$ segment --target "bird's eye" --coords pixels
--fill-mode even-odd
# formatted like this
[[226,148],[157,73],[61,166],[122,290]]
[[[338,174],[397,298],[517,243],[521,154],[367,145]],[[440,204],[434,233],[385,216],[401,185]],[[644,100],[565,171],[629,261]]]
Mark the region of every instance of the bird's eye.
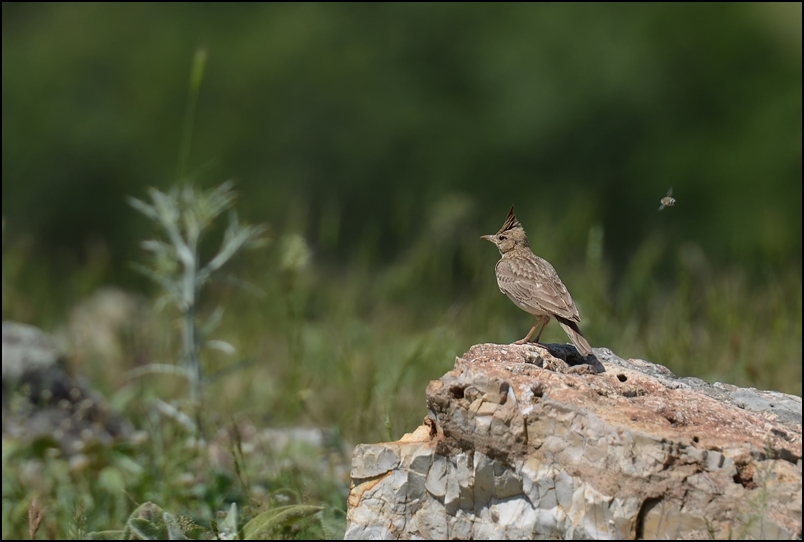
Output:
[[499,238],[499,240],[506,240],[506,236],[504,235],[500,235]]

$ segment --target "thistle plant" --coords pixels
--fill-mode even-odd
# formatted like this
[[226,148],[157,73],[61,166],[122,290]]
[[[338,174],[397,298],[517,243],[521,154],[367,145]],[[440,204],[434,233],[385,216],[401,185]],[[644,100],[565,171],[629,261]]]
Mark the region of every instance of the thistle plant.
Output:
[[[226,342],[210,340],[209,335],[219,324],[222,314],[222,309],[217,309],[203,326],[198,325],[197,309],[200,289],[212,279],[214,274],[241,249],[263,246],[266,240],[261,237],[265,230],[264,225],[250,226],[240,224],[233,206],[236,194],[233,181],[227,181],[216,188],[204,191],[189,184],[163,192],[153,188],[149,189],[150,203],[132,197],[128,198],[129,204],[154,222],[163,231],[161,237],[144,241],[141,246],[152,255],[150,266],[133,264],[137,270],[161,286],[165,292],[158,302],[159,309],[168,304],[175,306],[182,315],[182,346],[180,367],[152,364],[147,370],[183,374],[188,380],[192,404],[197,407],[202,396],[203,375],[198,352],[205,346],[233,352],[234,348]],[[199,259],[199,244],[218,216],[230,208],[228,226],[217,254],[204,265]]]

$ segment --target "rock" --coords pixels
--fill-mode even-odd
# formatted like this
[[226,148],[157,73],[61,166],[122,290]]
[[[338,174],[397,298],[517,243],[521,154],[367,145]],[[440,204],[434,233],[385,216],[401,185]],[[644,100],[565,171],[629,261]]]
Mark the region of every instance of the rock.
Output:
[[595,350],[598,361],[585,366],[568,346],[480,344],[456,360],[454,369],[427,387],[428,416],[420,429],[396,442],[357,446],[354,450],[347,518],[346,539],[521,539],[752,538],[793,539],[802,537],[802,399],[784,394],[707,383],[695,378],[678,378],[662,366],[639,360],[623,360],[604,348]]
[[82,452],[91,442],[109,443],[115,438],[130,434],[133,430],[127,421],[111,411],[107,402],[80,379],[69,374],[60,348],[53,337],[35,327],[11,322],[2,322],[2,430],[4,442],[9,438],[28,442],[43,438],[58,446],[64,454],[68,456]]
[[2,322],[2,382],[7,383],[18,382],[26,375],[42,370],[48,370],[57,364],[61,355],[61,350],[52,336],[33,326],[9,322]]

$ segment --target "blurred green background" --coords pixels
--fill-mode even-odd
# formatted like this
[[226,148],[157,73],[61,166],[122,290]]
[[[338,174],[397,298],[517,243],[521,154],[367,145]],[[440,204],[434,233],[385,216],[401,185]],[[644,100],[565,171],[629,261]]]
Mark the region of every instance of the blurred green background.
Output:
[[[141,300],[159,293],[127,265],[143,258],[139,242],[153,234],[152,226],[125,203],[125,196],[144,197],[148,185],[166,189],[177,182],[191,58],[200,47],[209,53],[192,131],[190,169],[194,183],[208,187],[236,178],[241,217],[271,226],[272,246],[240,256],[227,270],[254,286],[245,290],[223,280],[204,295],[205,311],[224,306],[222,338],[237,346],[241,367],[210,383],[210,413],[223,420],[242,415],[258,425],[332,427],[350,443],[396,438],[416,427],[425,414],[424,386],[451,368],[453,358],[478,342],[508,342],[523,337],[533,322],[497,291],[493,269],[499,253],[477,236],[496,231],[513,203],[536,252],[554,264],[579,306],[583,331],[593,346],[664,364],[678,374],[801,394],[802,71],[801,4],[49,4],[3,4],[3,316],[70,336],[78,318],[109,319],[86,311],[102,286],[115,285]],[[72,337],[74,363],[126,413],[138,409],[126,371],[145,362],[176,359],[175,313],[127,313],[112,334],[118,350],[92,353]],[[151,381],[139,394],[170,398],[181,386]],[[322,496],[305,488],[310,500],[342,502],[344,487]],[[659,201],[671,186],[678,205],[657,213]],[[222,371],[234,360],[217,355],[203,362]],[[567,342],[555,323],[545,333],[546,341]],[[204,514],[177,496],[177,506]],[[310,256],[288,265],[298,250]]]
[[[699,244],[712,259],[754,267],[765,265],[782,268],[801,259],[801,6],[779,4],[652,6],[338,4],[220,5],[8,5],[3,6],[3,213],[12,231],[31,234],[49,251],[80,253],[88,238],[102,239],[117,261],[130,256],[143,232],[123,201],[123,194],[141,194],[145,185],[165,186],[175,180],[190,58],[198,45],[209,49],[209,63],[198,108],[191,161],[204,181],[237,177],[249,216],[282,225],[294,209],[304,209],[303,227],[322,258],[346,259],[358,245],[373,239],[385,260],[393,259],[423,231],[428,208],[445,196],[459,193],[475,204],[471,226],[495,230],[511,203],[517,204],[522,217],[549,216],[552,236],[559,228],[581,238],[593,222],[606,229],[605,248],[617,262],[628,259],[645,236],[657,232]],[[671,217],[656,215],[657,201],[671,185],[682,204]],[[326,243],[317,232],[337,228]]]

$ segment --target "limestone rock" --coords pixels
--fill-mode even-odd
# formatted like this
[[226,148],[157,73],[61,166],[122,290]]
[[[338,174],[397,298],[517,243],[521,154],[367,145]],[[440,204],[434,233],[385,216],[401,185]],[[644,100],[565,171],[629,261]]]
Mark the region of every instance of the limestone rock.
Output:
[[560,346],[480,344],[456,360],[454,369],[427,387],[428,418],[417,431],[396,442],[357,446],[353,454],[346,539],[533,539],[740,538],[801,539],[802,527],[802,403],[799,397],[726,385],[711,385],[697,378],[678,378],[665,368],[642,360],[623,360],[604,348],[595,350],[598,361],[584,365],[571,348]]

